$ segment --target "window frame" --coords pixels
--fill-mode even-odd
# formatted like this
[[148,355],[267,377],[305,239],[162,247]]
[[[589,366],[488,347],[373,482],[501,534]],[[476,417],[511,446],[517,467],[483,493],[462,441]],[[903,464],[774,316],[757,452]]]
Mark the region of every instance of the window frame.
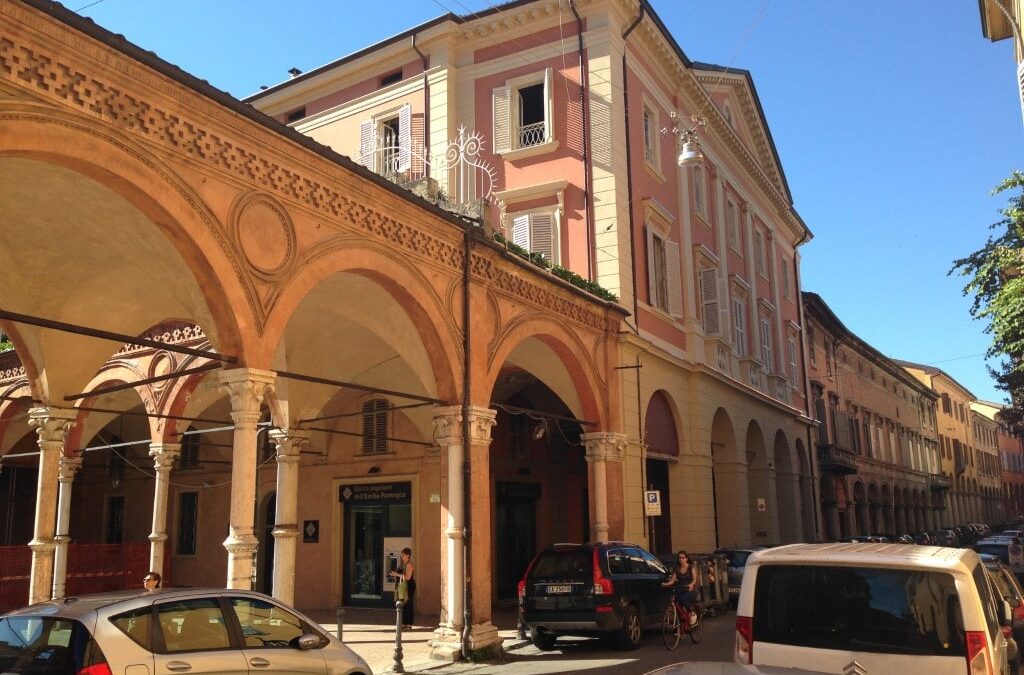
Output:
[[765,231],[759,226],[754,226],[754,246],[755,268],[756,274],[766,279],[768,278],[767,263],[767,237]]
[[774,359],[775,353],[772,326],[772,317],[764,313],[759,313],[759,331],[760,355],[763,367],[766,373],[771,374],[777,372],[775,368]]
[[[506,215],[507,229],[507,240],[526,249],[531,254],[535,253],[543,255],[543,251],[535,251],[533,246],[534,230],[534,216],[549,216],[550,222],[551,256],[548,262],[553,266],[561,266],[561,209],[555,205],[519,211],[510,212]],[[529,223],[527,227],[528,237],[528,245],[524,246],[515,239],[515,220],[523,217],[529,217]]]
[[732,199],[727,197],[725,201],[726,229],[728,248],[741,257],[742,257],[742,235],[740,226],[739,207]]
[[[554,106],[554,70],[551,66],[525,75],[507,79],[502,86],[492,89],[491,108],[493,150],[495,154],[511,160],[549,152],[556,150],[559,146],[555,131]],[[539,143],[526,146],[521,145],[521,115],[520,90],[538,85],[543,85],[544,113],[544,139]],[[497,110],[498,91],[508,89],[507,102],[508,147],[504,147],[504,139],[500,139],[503,144],[499,145]]]
[[747,305],[748,301],[746,297],[734,290],[732,299],[732,309],[734,348],[737,356],[742,359],[748,357]]
[[661,168],[662,161],[661,151],[660,117],[657,107],[648,99],[646,95],[642,95],[641,135],[643,142],[644,159],[646,164],[655,174],[659,178],[663,179]]
[[[176,598],[155,602],[151,606],[153,614],[152,641],[152,653],[164,656],[171,656],[185,654],[231,651],[241,652],[244,642],[240,641],[240,629],[236,619],[233,614],[225,604],[222,597],[218,595],[196,597]],[[224,628],[228,638],[228,646],[180,651],[172,651],[168,649],[159,616],[161,607],[177,604],[190,603],[203,600],[212,601],[219,611],[224,622]]]
[[690,189],[693,207],[695,212],[704,220],[706,225],[711,226],[708,222],[707,187],[705,173],[702,166],[696,164],[690,168]]
[[[391,407],[388,399],[379,397],[362,400],[360,418],[362,431],[360,448],[357,456],[376,456],[388,454],[391,449],[388,439],[390,435],[391,421],[390,417]],[[377,437],[383,426],[383,438]],[[369,422],[370,433],[367,432]]]

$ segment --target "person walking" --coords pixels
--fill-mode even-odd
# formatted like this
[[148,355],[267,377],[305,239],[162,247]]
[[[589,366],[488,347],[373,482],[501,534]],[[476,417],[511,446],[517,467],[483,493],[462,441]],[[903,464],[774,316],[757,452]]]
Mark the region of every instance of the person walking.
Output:
[[145,575],[143,582],[144,589],[150,592],[152,592],[160,588],[162,580],[160,573],[152,572],[152,571]]
[[402,629],[407,630],[412,628],[414,613],[414,601],[416,585],[414,574],[414,566],[411,560],[412,550],[407,547],[402,549],[401,554],[399,569],[389,573],[396,581],[396,596],[400,596],[397,587],[405,583],[405,598],[402,613]]

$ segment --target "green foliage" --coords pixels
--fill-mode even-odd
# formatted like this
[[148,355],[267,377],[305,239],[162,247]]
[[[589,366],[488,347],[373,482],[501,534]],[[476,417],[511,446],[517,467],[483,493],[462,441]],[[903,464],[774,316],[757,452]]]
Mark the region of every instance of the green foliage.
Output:
[[4,352],[9,351],[14,349],[13,343],[6,334],[2,331],[0,331],[0,352]]
[[509,251],[543,269],[551,271],[554,275],[591,294],[607,301],[618,302],[618,297],[595,282],[586,279],[566,268],[557,265],[553,267],[550,262],[540,254],[530,252],[514,243],[509,241],[499,233],[495,232],[493,237],[495,241],[504,246]]
[[1001,414],[1004,419],[1018,435],[1024,435],[1024,173],[1013,171],[992,193],[1011,192],[1007,207],[999,211],[1003,218],[990,226],[991,234],[982,248],[966,257],[956,260],[951,271],[967,278],[964,295],[973,296],[971,314],[974,318],[988,322],[985,331],[993,336],[987,355],[991,358],[1005,357],[997,368],[988,367],[999,388],[1009,394],[1011,406]]

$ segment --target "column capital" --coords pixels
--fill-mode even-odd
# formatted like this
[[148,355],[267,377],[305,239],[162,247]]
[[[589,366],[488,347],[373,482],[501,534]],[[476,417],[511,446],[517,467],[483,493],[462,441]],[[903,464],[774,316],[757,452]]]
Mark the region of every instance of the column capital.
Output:
[[151,443],[149,447],[149,456],[153,459],[155,468],[158,472],[162,469],[170,469],[173,465],[174,461],[180,456],[181,444],[175,443]]
[[237,368],[218,372],[217,376],[220,383],[220,390],[229,395],[232,409],[232,419],[237,423],[249,422],[255,424],[259,419],[260,409],[266,395],[274,391],[276,376],[275,372],[248,368]]
[[604,461],[622,462],[625,448],[627,444],[627,436],[621,433],[609,432],[592,432],[581,434],[580,438],[585,447],[585,457],[588,462]]
[[58,479],[60,483],[69,483],[73,481],[75,476],[81,467],[83,462],[83,457],[81,454],[73,456],[69,456],[62,454],[59,461],[59,468]]
[[301,449],[310,442],[312,432],[308,430],[272,428],[268,434],[276,449],[276,459],[277,463],[299,460]]
[[40,447],[44,444],[52,444],[62,447],[65,441],[67,432],[74,422],[78,412],[72,409],[41,406],[29,409],[29,425],[37,430]]
[[[433,418],[435,429],[434,440],[441,446],[462,445],[462,415],[463,409],[462,405],[438,407],[434,409]],[[484,445],[491,443],[491,430],[495,426],[497,411],[489,408],[469,406],[470,440],[471,444]]]

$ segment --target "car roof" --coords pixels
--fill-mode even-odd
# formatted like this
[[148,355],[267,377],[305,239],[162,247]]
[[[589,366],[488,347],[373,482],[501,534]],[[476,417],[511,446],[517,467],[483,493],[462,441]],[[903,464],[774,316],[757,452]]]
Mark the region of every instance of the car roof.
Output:
[[19,616],[56,616],[73,619],[85,617],[95,611],[115,605],[123,605],[126,610],[160,601],[225,594],[253,596],[263,598],[262,594],[249,591],[218,588],[172,588],[168,589],[158,589],[152,592],[140,589],[123,590],[67,597],[39,603],[0,615],[4,617]]
[[978,554],[972,550],[951,548],[928,545],[913,545],[894,543],[826,543],[822,544],[794,544],[756,552],[748,563],[762,564],[767,563],[799,564],[805,562],[825,562],[831,564],[862,565],[867,562],[890,566],[902,567],[911,564],[917,567],[926,567],[940,569],[952,569],[970,565],[971,561],[976,561]]

